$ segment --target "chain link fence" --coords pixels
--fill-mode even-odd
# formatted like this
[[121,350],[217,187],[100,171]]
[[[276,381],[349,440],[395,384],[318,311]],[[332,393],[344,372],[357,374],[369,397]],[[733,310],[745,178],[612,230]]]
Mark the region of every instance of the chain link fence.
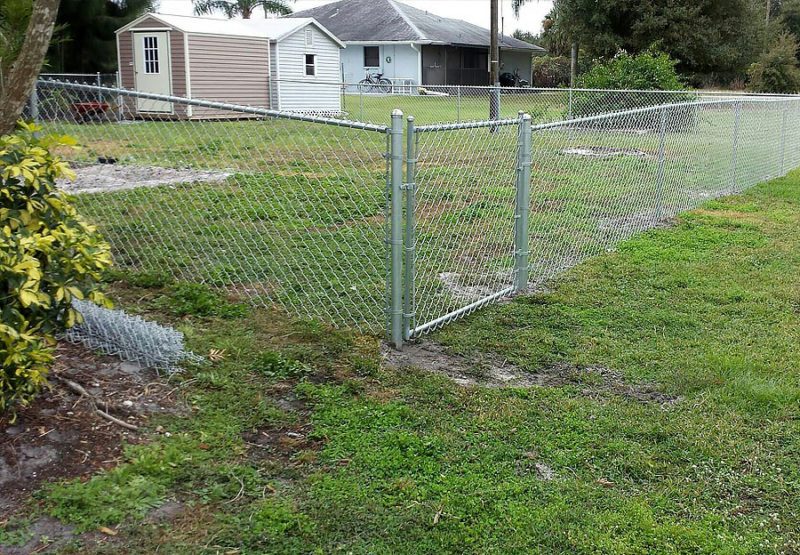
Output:
[[77,119],[69,102],[43,122],[46,130],[76,137],[81,148],[59,153],[71,162],[77,179],[60,185],[75,196],[78,210],[97,225],[112,246],[117,266],[135,272],[147,272],[218,287],[234,300],[245,300],[264,306],[276,306],[296,315],[374,332],[385,328],[386,288],[386,207],[387,127],[210,102],[106,89],[85,85],[39,82],[39,91],[71,97],[87,93],[174,104],[176,109],[189,106],[214,110],[215,119],[177,119],[136,111],[136,102],[121,102],[99,118]]
[[414,303],[411,324],[404,327],[405,338],[414,338],[490,302],[530,287],[537,287],[590,256],[609,250],[638,232],[667,224],[674,215],[717,197],[738,192],[800,165],[800,99],[753,98],[737,100],[717,100],[663,105],[577,119],[515,128],[513,121],[497,122],[501,127],[456,124],[416,128],[416,167],[409,172],[416,177],[415,227],[405,242],[417,246],[406,265],[414,269],[410,297]]
[[[296,315],[371,332],[386,328],[396,346],[498,299],[539,285],[594,254],[610,249],[639,231],[667,224],[672,216],[715,197],[739,191],[800,165],[800,99],[771,96],[705,96],[684,92],[540,90],[501,95],[501,120],[487,121],[488,97],[479,96],[480,112],[463,112],[467,89],[489,95],[492,89],[474,87],[443,91],[448,95],[351,93],[342,88],[342,111],[333,118],[82,85],[39,81],[39,98],[64,98],[39,115],[48,130],[77,137],[83,149],[61,153],[73,163],[78,180],[61,186],[76,195],[78,208],[99,226],[113,247],[117,265],[135,272],[149,272],[217,286],[231,298],[279,308]],[[91,117],[77,117],[74,104],[88,94],[103,96],[108,107]],[[158,116],[137,110],[140,101],[171,104],[171,114]],[[350,96],[373,107],[372,112],[354,113]],[[198,120],[186,117],[189,107],[210,114]]]

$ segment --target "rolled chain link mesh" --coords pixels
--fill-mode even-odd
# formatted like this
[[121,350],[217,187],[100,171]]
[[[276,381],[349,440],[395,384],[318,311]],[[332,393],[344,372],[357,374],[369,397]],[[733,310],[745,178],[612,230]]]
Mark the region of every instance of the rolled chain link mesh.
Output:
[[200,362],[202,358],[184,349],[183,334],[175,329],[144,320],[138,316],[128,314],[121,310],[111,310],[94,304],[88,301],[74,299],[72,305],[81,314],[83,321],[66,330],[62,337],[71,343],[82,343],[92,349],[97,349],[109,355],[117,356],[124,360],[136,363],[143,367],[172,371],[176,370],[181,362],[188,360]]
[[[339,325],[376,333],[385,327],[392,307],[388,306],[390,248],[404,248],[406,263],[404,321],[406,337],[419,335],[513,292],[523,250],[529,286],[538,286],[589,256],[610,249],[639,231],[668,224],[675,215],[715,197],[735,193],[800,165],[800,101],[795,97],[702,93],[691,91],[623,91],[551,89],[501,89],[499,122],[487,122],[491,87],[394,87],[389,94],[341,84],[341,113],[303,115],[232,106],[194,107],[203,119],[170,118],[141,113],[136,106],[154,99],[123,90],[39,81],[37,114],[47,130],[77,136],[82,150],[61,152],[76,168],[78,181],[62,185],[75,195],[79,210],[97,224],[111,244],[117,265],[130,270],[164,273],[180,280],[208,283],[234,298]],[[395,194],[414,195],[410,206],[416,221],[402,247],[389,240],[389,121],[395,107],[415,117],[416,128],[410,142],[409,169],[416,175]],[[523,150],[528,153],[529,183],[528,246],[514,244],[521,215],[517,203]],[[531,115],[530,144],[522,145],[520,110]],[[95,101],[107,105],[98,113],[81,113],[75,105]],[[170,109],[180,115],[195,101],[169,98]]]

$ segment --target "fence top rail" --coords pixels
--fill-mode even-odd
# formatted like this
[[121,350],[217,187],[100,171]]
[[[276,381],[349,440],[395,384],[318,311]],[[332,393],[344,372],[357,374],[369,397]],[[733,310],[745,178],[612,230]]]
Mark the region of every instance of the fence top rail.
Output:
[[48,87],[57,87],[94,92],[108,93],[113,95],[162,101],[194,106],[212,108],[234,112],[250,114],[281,119],[285,119],[373,131],[384,133],[388,132],[388,127],[384,125],[373,124],[341,119],[330,118],[258,108],[249,106],[194,99],[108,87],[68,82],[56,80],[46,80],[40,79],[36,84]]
[[658,111],[691,107],[699,107],[743,104],[752,102],[753,103],[766,104],[767,102],[780,103],[796,102],[800,101],[800,97],[796,98],[776,98],[769,101],[763,100],[733,99],[664,104],[624,111],[612,112],[596,115],[554,122],[536,124],[531,126],[533,131],[543,130],[561,127],[566,127],[584,123],[589,123],[628,116]]
[[434,124],[415,126],[415,132],[419,133],[430,132],[454,130],[479,128],[488,127],[500,127],[512,125],[518,125],[520,122],[520,117],[515,118],[492,120]]

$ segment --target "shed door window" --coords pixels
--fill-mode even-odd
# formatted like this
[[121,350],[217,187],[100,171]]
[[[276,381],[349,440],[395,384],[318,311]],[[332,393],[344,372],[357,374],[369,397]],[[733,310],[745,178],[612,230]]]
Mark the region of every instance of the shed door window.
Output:
[[159,63],[158,42],[158,36],[143,36],[143,43],[144,67],[144,74],[156,74],[160,73]]
[[380,67],[380,54],[378,46],[364,46],[364,67]]
[[305,76],[315,76],[316,72],[315,64],[315,60],[316,56],[313,54],[305,54]]

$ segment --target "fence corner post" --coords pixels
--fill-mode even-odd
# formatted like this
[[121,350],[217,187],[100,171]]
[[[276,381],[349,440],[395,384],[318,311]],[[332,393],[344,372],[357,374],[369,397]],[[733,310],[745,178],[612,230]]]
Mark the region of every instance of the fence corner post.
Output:
[[38,121],[39,119],[38,89],[38,80],[34,82],[31,93],[29,98],[30,112],[30,118],[34,121]]
[[513,290],[515,294],[521,292],[528,288],[529,274],[529,233],[530,189],[532,153],[532,131],[530,114],[520,114],[519,123],[519,139],[517,157],[517,167],[515,193],[514,259]]
[[663,205],[664,162],[665,158],[666,115],[666,107],[660,110],[659,141],[658,161],[657,182],[656,215],[656,223],[662,219]]
[[398,350],[402,349],[403,339],[403,292],[402,288],[403,274],[403,232],[402,227],[403,219],[402,192],[403,180],[403,112],[396,108],[391,115],[390,142],[390,183],[391,187],[390,202],[390,304],[390,328],[389,333],[391,344]]
[[729,190],[728,194],[732,194],[736,192],[736,171],[738,147],[739,131],[741,113],[742,101],[740,100],[735,103],[734,108],[735,114],[731,156],[730,179]]
[[782,120],[781,143],[780,155],[779,176],[784,176],[786,136],[787,128],[788,103],[784,101]]
[[406,147],[406,182],[405,186],[406,198],[405,252],[404,317],[404,331],[403,336],[406,340],[410,339],[415,314],[414,295],[415,271],[415,244],[416,240],[415,233],[416,189],[416,146],[415,119],[412,115],[407,118]]

